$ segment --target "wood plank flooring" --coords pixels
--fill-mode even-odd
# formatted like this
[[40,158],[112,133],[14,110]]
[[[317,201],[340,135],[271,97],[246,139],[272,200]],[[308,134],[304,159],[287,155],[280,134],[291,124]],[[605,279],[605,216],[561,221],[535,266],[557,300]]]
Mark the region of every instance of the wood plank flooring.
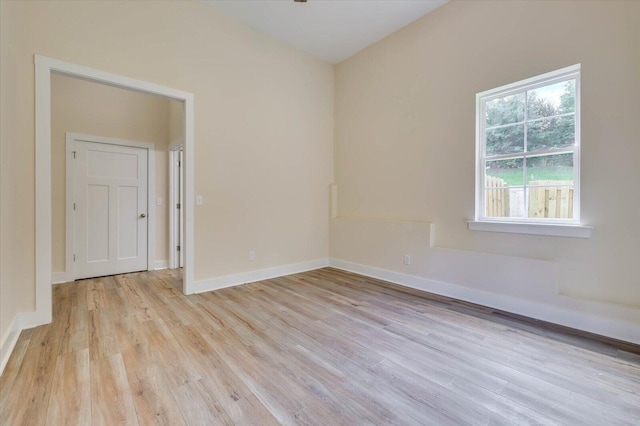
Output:
[[640,356],[600,342],[541,327],[485,309],[389,284],[377,280],[328,268],[187,297],[180,292],[180,271],[170,270],[122,275],[55,285],[53,323],[23,331],[0,381],[0,425],[202,425],[225,424],[252,425],[293,424],[334,425],[358,424],[431,425],[521,425],[525,424],[592,425],[640,425]]

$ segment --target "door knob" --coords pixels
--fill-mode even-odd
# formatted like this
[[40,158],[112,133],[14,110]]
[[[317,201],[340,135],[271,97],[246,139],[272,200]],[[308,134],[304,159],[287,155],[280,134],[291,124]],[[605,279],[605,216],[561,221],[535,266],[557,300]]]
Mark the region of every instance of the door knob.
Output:
[[146,216],[147,215],[143,213],[139,216],[142,218],[145,218]]

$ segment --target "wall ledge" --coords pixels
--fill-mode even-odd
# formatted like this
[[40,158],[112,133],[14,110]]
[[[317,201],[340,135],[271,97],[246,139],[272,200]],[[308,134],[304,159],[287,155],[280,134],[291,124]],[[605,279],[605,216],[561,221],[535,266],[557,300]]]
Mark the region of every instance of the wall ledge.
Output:
[[543,224],[539,223],[504,222],[492,221],[468,221],[468,229],[474,231],[498,232],[507,233],[514,233],[535,235],[554,236],[580,238],[590,238],[592,233],[593,227],[584,225]]

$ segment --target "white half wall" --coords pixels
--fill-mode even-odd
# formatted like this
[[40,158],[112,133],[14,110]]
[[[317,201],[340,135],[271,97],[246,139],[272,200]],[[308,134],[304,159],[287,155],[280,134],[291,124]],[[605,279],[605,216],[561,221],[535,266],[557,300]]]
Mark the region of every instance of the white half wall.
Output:
[[[502,310],[633,343],[640,344],[640,310],[601,302],[566,297],[558,293],[558,275],[556,262],[520,257],[443,248],[433,246],[435,225],[429,222],[369,219],[338,218],[331,221],[331,253],[330,266],[384,280],[405,286]],[[410,256],[410,265],[404,265],[405,254]]]

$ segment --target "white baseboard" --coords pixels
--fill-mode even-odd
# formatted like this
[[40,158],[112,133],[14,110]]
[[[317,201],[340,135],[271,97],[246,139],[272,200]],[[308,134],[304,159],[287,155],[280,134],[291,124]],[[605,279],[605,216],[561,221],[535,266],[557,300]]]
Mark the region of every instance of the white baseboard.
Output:
[[154,263],[154,270],[158,270],[167,269],[169,264],[169,261],[167,260],[156,260]]
[[21,331],[44,324],[49,323],[50,319],[47,322],[46,318],[42,318],[41,315],[34,311],[35,312],[20,312],[15,315],[9,327],[9,331],[5,339],[0,346],[0,375],[2,374],[19,338]]
[[322,268],[329,266],[329,260],[325,258],[310,261],[257,270],[248,272],[230,275],[211,279],[196,281],[195,284],[196,289],[194,293],[201,293],[239,285],[299,273]]
[[4,340],[0,346],[0,375],[3,373],[7,363],[15,347],[22,329],[21,324],[21,314],[19,313],[14,316],[14,317],[9,327],[9,331]]
[[52,283],[53,284],[59,284],[68,282],[73,280],[68,277],[66,272],[53,272],[51,277]]
[[[630,309],[588,300],[580,301],[584,309],[584,313],[562,307],[478,290],[471,288],[415,276],[331,258],[328,263],[331,267],[367,276],[412,288],[473,303],[532,318],[636,344],[640,344],[640,336],[638,324],[591,314],[586,312],[619,311]],[[558,296],[559,300],[564,297]]]
[[[66,272],[52,272],[52,284],[59,284],[69,282],[74,280],[67,276]],[[169,260],[156,260],[153,265],[153,270],[158,270],[167,269],[169,264]]]

